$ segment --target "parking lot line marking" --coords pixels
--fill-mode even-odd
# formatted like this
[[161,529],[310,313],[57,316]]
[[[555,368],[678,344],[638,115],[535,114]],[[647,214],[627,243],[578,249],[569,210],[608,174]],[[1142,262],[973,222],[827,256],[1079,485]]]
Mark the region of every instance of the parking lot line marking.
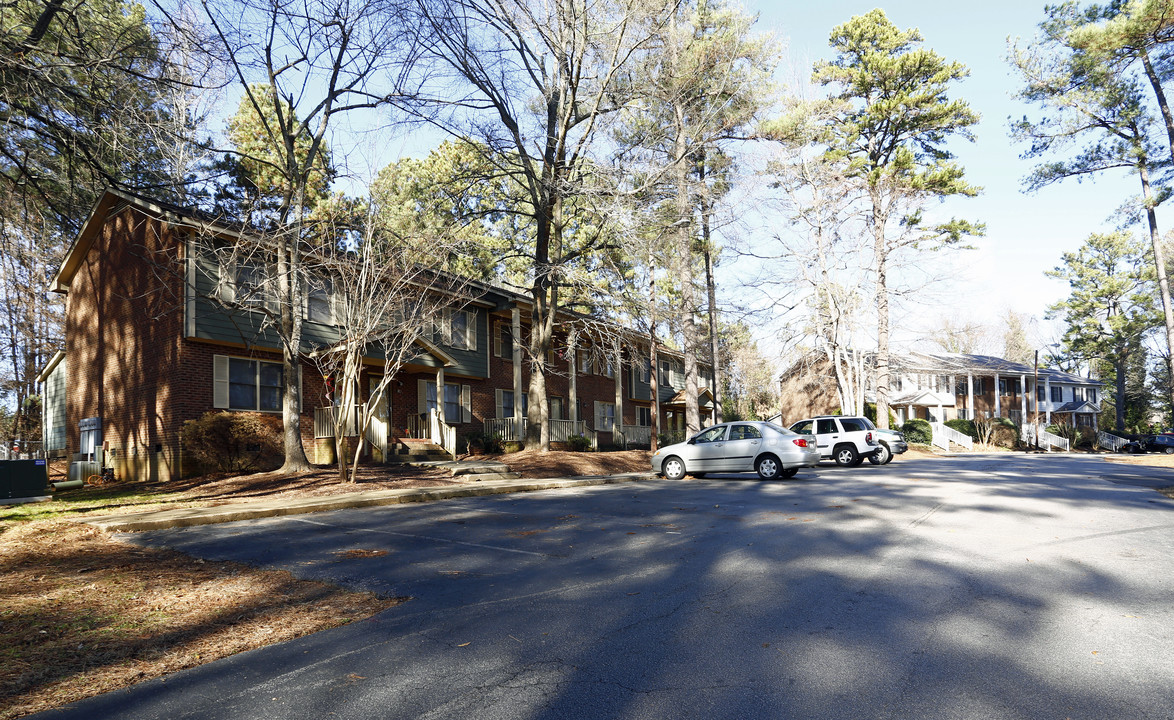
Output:
[[[487,549],[546,558],[555,556],[549,554],[522,550],[492,545],[454,540],[430,536],[395,532],[394,531],[364,528],[345,528],[351,531],[390,535],[423,540]],[[342,528],[342,526],[301,518],[290,518],[295,521],[325,527]]]

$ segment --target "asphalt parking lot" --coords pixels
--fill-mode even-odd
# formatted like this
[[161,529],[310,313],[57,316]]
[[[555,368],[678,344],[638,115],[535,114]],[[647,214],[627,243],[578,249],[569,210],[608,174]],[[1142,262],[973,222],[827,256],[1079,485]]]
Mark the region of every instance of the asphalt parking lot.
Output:
[[456,718],[1174,718],[1174,610],[1174,503],[1151,489],[1174,481],[1167,469],[1126,466],[1078,456],[1009,455],[921,460],[850,469],[824,466],[787,481],[764,483],[749,475],[635,483],[282,517],[129,535],[135,543],[176,548],[200,557],[241,561],[413,600],[368,620],[195,668],[44,715],[55,718]]

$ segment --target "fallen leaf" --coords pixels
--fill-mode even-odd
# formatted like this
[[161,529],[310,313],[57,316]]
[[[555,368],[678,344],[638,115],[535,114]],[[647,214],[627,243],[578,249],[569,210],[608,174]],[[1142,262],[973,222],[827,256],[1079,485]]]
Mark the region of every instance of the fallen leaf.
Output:
[[457,645],[457,647],[465,647],[471,644],[471,642],[467,642],[462,644]]

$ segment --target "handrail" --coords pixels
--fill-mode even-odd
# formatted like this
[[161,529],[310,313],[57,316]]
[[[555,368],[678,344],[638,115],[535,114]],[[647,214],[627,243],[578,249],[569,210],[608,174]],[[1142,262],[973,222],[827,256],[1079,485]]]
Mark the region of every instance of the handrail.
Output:
[[1024,442],[1031,444],[1037,443],[1043,445],[1046,450],[1050,451],[1053,447],[1061,449],[1066,452],[1070,450],[1070,441],[1066,438],[1047,431],[1042,428],[1038,429],[1038,441],[1037,438],[1037,428],[1033,425],[1023,425],[1021,436]]
[[1116,453],[1122,447],[1129,442],[1128,440],[1104,431],[1097,431],[1097,444]]
[[973,440],[969,435],[960,432],[942,423],[935,422],[931,424],[931,444],[948,451],[952,442],[969,450],[973,450]]

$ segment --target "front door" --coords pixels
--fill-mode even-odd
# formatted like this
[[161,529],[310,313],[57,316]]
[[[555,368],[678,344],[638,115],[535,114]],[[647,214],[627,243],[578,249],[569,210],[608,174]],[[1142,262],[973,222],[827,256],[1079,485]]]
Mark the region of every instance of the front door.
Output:
[[[390,402],[388,392],[389,388],[385,388],[384,392],[372,410],[372,416],[366,438],[372,448],[377,460],[387,462],[387,446],[389,434]],[[371,398],[382,378],[378,376],[369,376],[367,397]]]

